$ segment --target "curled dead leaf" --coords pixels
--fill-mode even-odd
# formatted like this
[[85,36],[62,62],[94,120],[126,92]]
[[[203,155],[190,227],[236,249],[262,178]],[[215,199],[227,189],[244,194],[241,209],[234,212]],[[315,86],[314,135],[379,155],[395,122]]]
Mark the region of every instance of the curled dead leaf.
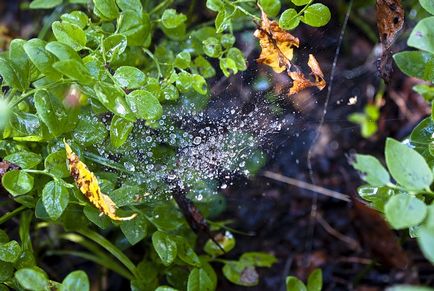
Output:
[[294,47],[299,47],[300,43],[299,39],[280,27],[276,21],[270,21],[261,7],[261,22],[254,34],[259,40],[261,49],[261,53],[257,61],[259,63],[264,64],[272,68],[276,73],[280,73],[286,70],[289,76],[293,81],[293,85],[290,89],[289,95],[295,94],[309,87],[316,87],[321,90],[326,86],[325,80],[319,64],[313,55],[309,55],[308,65],[311,70],[315,80],[310,80],[297,66],[292,63]]
[[65,148],[68,162],[68,167],[71,175],[74,179],[77,186],[81,192],[88,198],[91,203],[101,211],[101,213],[106,215],[113,220],[121,221],[130,220],[137,216],[137,214],[134,214],[128,217],[118,217],[116,214],[116,209],[117,207],[110,197],[102,193],[99,186],[96,176],[88,168],[79,158],[76,153],[74,153],[69,145],[64,141]]

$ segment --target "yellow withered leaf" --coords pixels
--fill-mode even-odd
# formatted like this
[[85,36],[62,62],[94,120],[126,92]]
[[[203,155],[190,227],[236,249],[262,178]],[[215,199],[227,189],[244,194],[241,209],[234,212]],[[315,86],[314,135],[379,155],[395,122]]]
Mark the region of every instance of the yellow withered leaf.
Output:
[[292,63],[294,46],[298,48],[300,43],[298,38],[281,28],[276,21],[270,21],[261,7],[261,22],[254,34],[254,36],[258,38],[261,48],[261,52],[260,56],[257,60],[258,63],[261,63],[271,67],[275,72],[280,73],[286,70],[289,77],[293,80],[293,84],[289,91],[289,95],[295,94],[308,87],[316,87],[321,91],[326,85],[325,80],[319,64],[313,55],[309,55],[308,65],[311,70],[315,80],[310,80],[297,66]]
[[113,220],[121,221],[133,219],[137,214],[132,215],[127,217],[118,217],[116,214],[116,206],[110,197],[101,192],[96,176],[88,168],[79,158],[76,153],[74,153],[69,145],[68,145],[64,139],[64,143],[67,157],[69,170],[71,175],[74,179],[76,184],[79,189],[89,200],[93,205],[101,211],[101,213],[106,215]]
[[295,37],[288,32],[279,27],[278,23],[275,21],[270,21],[264,11],[261,10],[262,12],[260,25],[254,33],[254,36],[258,38],[262,49],[260,56],[257,60],[258,63],[262,63],[271,67],[275,72],[280,73],[289,68],[287,66],[291,63],[286,61],[293,59],[293,47],[299,47],[299,39]]

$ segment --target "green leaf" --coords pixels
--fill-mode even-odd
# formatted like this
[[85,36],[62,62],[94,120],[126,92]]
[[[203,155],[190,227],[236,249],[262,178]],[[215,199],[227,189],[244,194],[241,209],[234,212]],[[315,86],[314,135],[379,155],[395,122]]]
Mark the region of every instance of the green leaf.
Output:
[[419,228],[417,240],[420,247],[425,257],[432,263],[434,263],[434,228],[425,226],[426,225],[421,225],[423,226]]
[[389,287],[385,290],[390,291],[434,291],[434,289],[427,287],[420,286],[402,285],[394,285],[396,286]]
[[321,291],[322,289],[323,281],[323,277],[321,269],[315,269],[315,270],[311,272],[308,278],[307,289],[309,291]]
[[78,109],[70,108],[71,109],[66,108],[62,103],[59,98],[44,90],[38,90],[34,96],[34,101],[37,113],[39,117],[44,123],[48,128],[51,133],[56,137],[66,132],[70,131],[76,126],[78,119]]
[[127,40],[126,36],[119,34],[114,34],[110,36],[103,40],[103,49],[109,60],[110,63],[113,59],[119,58],[117,57],[124,52],[127,46]]
[[61,76],[58,71],[53,68],[53,63],[57,60],[54,56],[45,49],[46,44],[43,40],[37,39],[32,39],[24,44],[24,49],[26,53],[32,62],[37,68],[43,74],[48,78],[53,81],[60,80]]
[[118,25],[117,32],[123,35],[127,38],[128,44],[130,46],[144,46],[145,42],[149,35],[151,26],[149,15],[145,13],[139,15],[133,11],[123,11],[118,20]]
[[94,6],[94,14],[96,15],[100,18],[105,21],[109,21],[113,20],[117,18],[119,14],[119,11],[115,0],[93,0]]
[[225,5],[222,0],[207,0],[206,3],[206,7],[211,10],[217,12],[225,8]]
[[216,58],[220,56],[222,52],[222,48],[220,43],[218,39],[214,37],[210,37],[208,38],[202,42],[203,46],[204,53],[208,56],[214,58]]
[[150,92],[142,90],[135,90],[126,96],[126,100],[132,111],[138,119],[139,118],[149,120],[158,120],[162,116],[163,112],[162,107],[157,98],[153,96]]
[[188,277],[187,287],[187,291],[205,291],[209,290],[209,291],[213,290],[213,285],[211,280],[205,270],[200,268],[194,268],[190,273]]
[[128,66],[120,66],[116,71],[113,77],[114,77],[121,87],[125,88],[132,89],[138,88],[144,85],[146,78],[145,74],[140,70],[134,67]]
[[89,71],[85,65],[84,65],[80,62],[74,59],[67,59],[65,60],[59,61],[53,64],[53,67],[59,72],[73,80],[76,80],[83,84],[88,85],[89,85],[95,82],[89,72]]
[[63,0],[34,0],[30,3],[29,8],[32,9],[50,9],[62,4]]
[[80,11],[72,11],[71,13],[67,13],[62,15],[61,16],[62,21],[68,23],[73,24],[77,26],[82,29],[83,29],[87,26],[89,22],[89,18],[88,17],[84,12]]
[[193,74],[192,77],[192,86],[195,91],[202,95],[204,95],[206,94],[208,90],[206,81],[201,75]]
[[281,3],[280,0],[259,0],[259,4],[267,15],[270,17],[274,17],[277,16],[280,11],[281,7]]
[[416,26],[411,33],[407,43],[409,46],[414,47],[421,50],[429,52],[434,55],[434,33],[432,28],[434,25],[434,16],[425,18],[418,22]]
[[234,45],[236,40],[234,35],[230,34],[223,34],[221,37],[220,42],[224,48],[228,49]]
[[11,195],[16,196],[25,194],[31,191],[33,187],[34,183],[34,178],[29,174],[23,171],[17,170],[13,170],[5,173],[2,178],[2,185]]
[[122,118],[117,116],[114,116],[111,122],[110,127],[110,140],[112,145],[117,148],[121,147],[124,144],[128,137],[134,126],[134,123],[133,123]]
[[45,170],[59,178],[64,178],[70,176],[69,171],[66,165],[66,154],[65,150],[60,150],[50,154],[46,157],[44,162]]
[[26,83],[26,80],[21,77],[26,78],[21,73],[18,67],[15,66],[12,61],[4,57],[0,56],[0,74],[3,78],[7,85],[11,86],[11,87],[19,89],[20,91],[24,91],[27,89],[28,85],[28,80]]
[[144,239],[147,233],[148,223],[146,219],[143,215],[139,215],[134,219],[130,220],[121,222],[120,227],[122,232],[125,236],[130,244],[133,245],[137,244],[139,242],[143,239]]
[[255,252],[246,252],[241,255],[240,260],[242,262],[250,266],[266,267],[270,267],[277,262],[277,261],[276,257],[272,255],[267,253]]
[[223,236],[216,239],[216,240],[220,246],[220,248],[213,240],[209,239],[207,240],[204,246],[204,251],[212,256],[218,256],[224,254],[221,248],[227,253],[235,247],[236,241],[234,237],[231,233],[228,232],[228,233]]
[[189,52],[184,51],[182,52],[181,52],[176,56],[175,61],[174,63],[175,67],[182,69],[187,69],[191,64],[191,56]]
[[237,48],[230,48],[228,51],[226,56],[234,61],[238,70],[241,71],[243,71],[247,69],[246,61],[242,52]]
[[164,27],[169,28],[169,29],[177,27],[183,23],[187,20],[187,18],[184,14],[180,13],[179,13],[174,9],[166,9],[163,13],[161,20]]
[[73,50],[70,46],[58,41],[52,41],[47,44],[45,48],[48,51],[54,55],[60,60],[70,60],[72,59],[81,62],[81,59],[77,52]]
[[429,102],[433,100],[434,98],[434,87],[423,84],[417,84],[419,85],[415,85],[412,89],[419,94],[427,101]]
[[87,146],[96,144],[101,143],[104,141],[107,135],[107,130],[103,123],[98,120],[98,119],[87,116],[80,116],[77,126],[72,134],[72,136],[79,144]]
[[163,232],[157,231],[153,233],[152,238],[152,243],[154,248],[161,260],[164,265],[167,266],[171,264],[175,259],[177,255],[177,246],[175,241],[167,234]]
[[430,0],[419,0],[420,5],[427,11],[431,14],[434,15],[434,2]]
[[55,21],[52,26],[53,33],[57,40],[71,47],[76,51],[78,51],[82,49],[86,46],[87,40],[85,32],[78,26],[67,22],[63,22]]
[[22,251],[21,247],[20,246],[17,241],[13,240],[11,241],[0,245],[0,261],[8,262],[10,263],[14,263],[19,257]]
[[320,27],[325,25],[330,21],[331,17],[331,13],[328,7],[323,4],[319,3],[316,3],[311,5],[306,9],[304,13],[304,17],[301,20],[305,23],[311,26],[316,27]]
[[87,274],[83,271],[78,270],[80,271],[74,271],[67,275],[63,281],[61,286],[60,291],[74,291],[78,290],[83,291],[88,291],[90,290],[90,286],[89,281]]
[[387,138],[385,150],[386,163],[390,173],[397,183],[409,190],[417,191],[427,189],[429,188],[433,180],[433,173],[423,157],[419,153],[396,140],[389,138]]
[[292,3],[297,6],[302,6],[306,5],[310,2],[312,1],[310,0],[291,0]]
[[200,75],[201,75],[205,78],[210,78],[214,76],[215,76],[216,73],[214,67],[202,56],[198,56],[194,61],[194,65],[198,68]]
[[232,261],[227,261],[224,266],[222,270],[225,277],[231,282],[238,285],[243,286],[254,286],[258,284],[259,280],[258,274],[253,266],[247,266],[244,262]]
[[184,262],[190,265],[198,267],[202,265],[199,258],[193,249],[187,241],[182,237],[177,236],[179,237],[176,237],[177,251],[178,257]]
[[394,229],[402,229],[417,225],[422,222],[425,217],[427,213],[427,208],[424,202],[413,196],[407,193],[401,193],[391,197],[385,205],[385,215],[387,220]]
[[135,121],[135,119],[126,101],[125,102],[124,92],[120,89],[114,85],[102,82],[100,82],[93,86],[99,101],[109,110],[115,114],[126,119],[130,121]]
[[63,212],[66,208],[69,202],[69,194],[67,188],[53,181],[49,181],[44,187],[42,193],[42,199],[44,207],[46,211],[49,215],[51,219],[56,220],[61,216]]
[[219,62],[220,68],[225,76],[228,77],[232,74],[236,74],[238,72],[238,68],[237,64],[233,59],[229,58],[220,58],[220,60]]
[[111,219],[107,216],[105,215],[101,215],[101,212],[93,206],[88,205],[83,208],[83,212],[86,218],[93,223],[103,230],[108,228],[113,225],[112,224]]
[[177,100],[179,97],[179,93],[176,87],[171,84],[169,84],[162,88],[161,94],[160,94],[162,98],[160,99],[165,100]]
[[169,286],[160,286],[156,288],[155,291],[178,291],[178,290],[173,288]]
[[284,29],[289,30],[291,30],[295,28],[299,25],[301,18],[301,17],[295,9],[290,8],[290,9],[285,10],[281,15],[279,19],[279,26]]
[[286,291],[307,291],[307,289],[303,282],[301,281],[297,278],[292,276],[288,276],[286,279]]
[[4,157],[4,160],[8,161],[19,166],[21,168],[25,169],[29,169],[33,168],[39,164],[42,160],[41,154],[37,154],[32,152],[25,151],[21,151],[21,152],[14,153]]
[[34,69],[24,49],[24,45],[27,41],[20,39],[15,39],[11,41],[9,49],[9,59],[17,70],[17,72],[22,89],[27,89],[28,86],[32,77],[32,69]]
[[119,8],[123,11],[132,10],[138,13],[139,14],[141,14],[143,10],[142,4],[140,0],[116,0],[116,2]]
[[18,270],[15,274],[15,278],[22,287],[29,290],[42,291],[46,291],[50,290],[49,281],[46,274],[42,271],[37,268],[25,268]]
[[362,173],[362,178],[372,186],[376,186],[379,187],[390,183],[390,177],[388,172],[376,158],[372,156],[367,155],[363,155],[357,154],[355,162],[353,163],[353,167]]
[[231,14],[228,14],[225,10],[221,10],[217,15],[215,22],[216,31],[217,33],[221,33],[226,30],[230,30],[230,29],[232,25],[231,18]]
[[10,279],[14,274],[14,265],[11,263],[0,261],[0,283],[2,283]]
[[418,51],[403,51],[405,52],[400,52],[393,55],[393,58],[401,71],[410,76],[411,76],[428,81],[434,82],[434,55],[430,53],[426,52]]

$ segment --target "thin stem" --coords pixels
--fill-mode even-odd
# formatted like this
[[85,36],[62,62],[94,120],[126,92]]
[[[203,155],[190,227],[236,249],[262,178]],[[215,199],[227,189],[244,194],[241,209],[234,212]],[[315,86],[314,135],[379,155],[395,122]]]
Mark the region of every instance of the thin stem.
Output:
[[7,221],[18,214],[26,209],[27,209],[27,207],[23,205],[19,207],[10,212],[8,212],[2,216],[0,218],[0,225],[5,222]]
[[[223,0],[225,3],[231,6],[236,9],[240,10],[242,12],[246,15],[250,16],[251,17],[255,20],[260,21],[261,19],[261,18],[251,13],[245,9],[241,6],[235,4],[227,0]],[[312,1],[314,0],[310,0]]]
[[78,230],[77,232],[93,241],[101,246],[109,252],[121,262],[136,278],[136,268],[134,264],[126,255],[110,242],[105,238],[96,232],[88,229],[81,229],[83,230]]
[[69,188],[73,188],[75,186],[71,184],[66,182],[62,179],[59,179],[58,177],[51,173],[45,170],[26,169],[21,170],[27,173],[40,174],[49,176],[56,182],[60,184],[65,187]]
[[155,64],[156,65],[159,77],[160,77],[164,76],[162,75],[160,66],[157,60],[153,54],[147,49],[143,49],[144,52],[152,59]]
[[86,260],[91,261],[115,272],[129,280],[135,279],[134,278],[128,271],[114,263],[110,260],[106,260],[97,256],[91,254],[86,252],[74,251],[66,250],[62,250],[60,251],[48,251],[46,254],[49,256],[58,255],[56,256],[61,256],[68,255],[82,258]]
[[173,2],[173,0],[165,0],[155,7],[149,12],[149,15],[152,15],[163,9],[168,6],[170,6]]

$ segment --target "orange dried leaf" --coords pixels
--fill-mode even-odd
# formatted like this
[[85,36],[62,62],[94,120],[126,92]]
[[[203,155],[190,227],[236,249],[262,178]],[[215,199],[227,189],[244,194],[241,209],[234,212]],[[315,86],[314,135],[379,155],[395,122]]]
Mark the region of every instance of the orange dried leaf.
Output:
[[310,68],[315,79],[315,81],[309,80],[303,73],[299,72],[289,72],[288,74],[293,80],[293,85],[290,89],[289,95],[295,94],[309,87],[316,87],[320,90],[324,89],[326,85],[323,74],[318,62],[314,56],[311,53],[309,56],[308,65]]
[[290,66],[290,61],[293,57],[293,47],[299,47],[299,39],[295,37],[288,32],[279,27],[278,23],[274,21],[270,21],[264,11],[262,11],[261,24],[254,33],[254,36],[258,38],[260,42],[261,50],[260,56],[257,60],[257,62],[270,66],[275,72],[280,73],[289,68],[288,65]]
[[91,203],[101,211],[101,213],[106,215],[113,220],[121,221],[130,220],[134,218],[138,214],[134,214],[128,217],[118,217],[115,212],[117,207],[110,197],[102,193],[101,191],[96,177],[72,150],[70,146],[64,141],[65,148],[67,157],[69,170],[71,175],[74,179],[77,186],[81,192],[88,198]]

